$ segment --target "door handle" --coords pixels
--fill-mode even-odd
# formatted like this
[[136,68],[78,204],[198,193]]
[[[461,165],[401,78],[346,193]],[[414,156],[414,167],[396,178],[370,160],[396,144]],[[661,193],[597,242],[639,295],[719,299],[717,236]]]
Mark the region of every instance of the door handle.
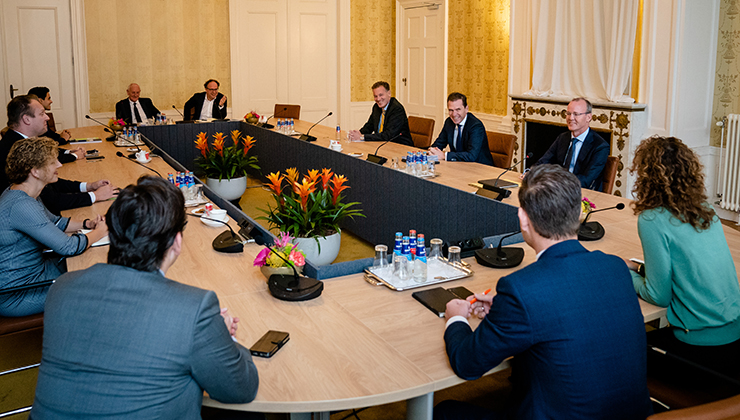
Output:
[[11,83],[9,89],[10,96],[11,100],[14,96],[14,91],[18,91],[20,89],[15,89]]
[[404,86],[407,86],[407,78],[403,78],[402,80],[404,84]]

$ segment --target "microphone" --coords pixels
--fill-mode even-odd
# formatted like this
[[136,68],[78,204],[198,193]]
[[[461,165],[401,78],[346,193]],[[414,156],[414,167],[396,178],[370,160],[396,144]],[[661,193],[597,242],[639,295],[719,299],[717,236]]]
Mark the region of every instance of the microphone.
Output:
[[142,164],[135,159],[129,158],[119,151],[115,154],[119,157],[125,158],[126,159],[151,171],[155,173],[159,176],[162,177],[162,176],[159,172],[154,169]]
[[[85,115],[85,118],[91,120],[104,127],[108,128],[108,125],[101,122],[96,119],[93,118],[88,115]],[[114,133],[113,132],[114,135],[107,138],[106,140],[109,141],[114,141],[117,137],[118,135]],[[111,132],[112,131],[106,130],[107,132]]]
[[312,142],[317,140],[317,138],[313,136],[310,136],[309,134],[312,128],[313,128],[325,119],[332,115],[333,113],[334,112],[329,112],[326,116],[321,119],[316,123],[310,127],[306,134],[302,134],[299,138],[301,140],[307,141],[308,142]]
[[243,252],[244,243],[247,242],[242,241],[238,235],[226,221],[190,213],[185,213],[189,216],[196,217],[207,220],[224,224],[229,230],[221,233],[213,240],[212,245],[213,249],[218,252],[229,253],[239,253]]
[[172,106],[173,110],[174,108],[182,117],[184,121],[185,119],[185,118],[183,114],[178,110],[174,104]]
[[315,279],[307,277],[301,277],[294,266],[267,244],[265,245],[270,251],[288,264],[293,269],[294,275],[272,274],[268,280],[268,287],[272,296],[280,300],[289,301],[300,301],[309,300],[320,296],[323,289],[323,283]]
[[[269,117],[265,120],[265,123],[259,123],[256,125],[264,128],[269,129],[275,128],[274,127],[274,125],[266,123],[273,117],[280,118],[277,113],[275,113]],[[288,107],[286,106],[278,113],[281,114],[286,111],[287,111]]]
[[399,134],[386,141],[379,145],[375,152],[375,154],[368,154],[367,158],[366,160],[376,164],[383,165],[387,162],[387,158],[377,155],[378,152],[381,147],[390,142],[394,140],[402,135],[402,133],[399,133]]
[[515,185],[517,184],[506,181],[501,181],[503,186],[499,186],[499,181],[502,176],[509,171],[513,169],[519,165],[524,163],[528,159],[532,157],[533,153],[531,152],[526,155],[522,161],[518,162],[506,169],[491,183],[491,180],[479,180],[478,183],[482,185],[484,189],[492,191],[498,195],[493,198],[501,202],[504,198],[508,198],[510,196],[511,192],[507,187],[517,186]]
[[505,235],[501,238],[497,248],[489,248],[479,249],[475,251],[475,256],[478,263],[485,266],[495,268],[510,268],[518,266],[522,262],[524,255],[524,249],[519,247],[511,247],[503,248],[502,246],[503,240],[520,233],[522,231],[518,231]]
[[584,220],[579,227],[578,236],[578,241],[593,241],[601,239],[605,233],[604,227],[598,222],[588,222],[590,215],[597,212],[614,209],[621,210],[625,208],[625,203],[619,203],[615,206],[588,212]]

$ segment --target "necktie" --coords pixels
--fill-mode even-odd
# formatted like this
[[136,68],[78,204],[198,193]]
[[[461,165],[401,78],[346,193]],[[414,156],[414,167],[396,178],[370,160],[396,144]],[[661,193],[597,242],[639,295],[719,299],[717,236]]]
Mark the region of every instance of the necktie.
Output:
[[462,133],[462,127],[461,123],[456,125],[456,130],[455,137],[453,141],[453,147],[455,152],[458,151],[458,147],[461,143]]
[[133,105],[134,110],[135,114],[135,118],[137,123],[142,121],[139,111],[137,106],[138,102],[135,102]]
[[382,133],[383,132],[384,124],[384,119],[386,111],[385,109],[381,111],[383,112],[382,113],[379,125],[378,133]]
[[578,140],[576,137],[572,138],[563,166],[564,165],[565,169],[571,172],[573,172],[574,167],[575,163],[575,145]]

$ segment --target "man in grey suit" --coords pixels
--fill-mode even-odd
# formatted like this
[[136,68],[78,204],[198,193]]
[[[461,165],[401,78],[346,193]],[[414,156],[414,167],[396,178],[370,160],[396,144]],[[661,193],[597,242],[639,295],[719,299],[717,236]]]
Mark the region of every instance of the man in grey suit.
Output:
[[110,241],[108,264],[97,264],[87,269],[61,276],[50,290],[46,301],[42,359],[31,418],[78,419],[98,418],[113,419],[199,419],[204,389],[213,399],[226,403],[246,403],[254,400],[258,387],[258,373],[248,350],[232,340],[238,321],[221,308],[214,292],[185,285],[166,278],[165,273],[174,263],[182,248],[182,233],[186,223],[183,195],[163,178],[144,176],[122,191],[106,215]]

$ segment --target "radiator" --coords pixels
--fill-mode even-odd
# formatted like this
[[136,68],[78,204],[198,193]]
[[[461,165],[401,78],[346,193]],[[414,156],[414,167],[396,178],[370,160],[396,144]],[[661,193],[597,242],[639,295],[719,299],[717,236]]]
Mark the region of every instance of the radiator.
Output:
[[720,207],[724,209],[737,212],[740,211],[740,115],[736,114],[729,114],[723,122],[722,136],[723,138],[722,142],[726,144],[726,149],[720,156],[722,172],[718,184],[718,193],[721,198],[720,203]]

